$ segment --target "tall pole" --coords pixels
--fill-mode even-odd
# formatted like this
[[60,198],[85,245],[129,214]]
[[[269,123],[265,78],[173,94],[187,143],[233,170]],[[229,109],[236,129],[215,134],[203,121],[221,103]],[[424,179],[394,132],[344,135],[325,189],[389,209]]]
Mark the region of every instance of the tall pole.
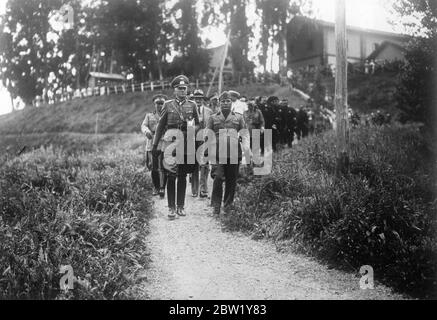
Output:
[[227,36],[227,40],[225,45],[224,52],[220,68],[219,78],[218,89],[218,95],[220,96],[222,91],[223,83],[223,72],[225,63],[227,56],[230,40],[231,31],[229,31]]
[[218,64],[217,67],[216,67],[211,81],[210,82],[210,83],[206,96],[209,97],[210,93],[214,83],[216,77],[219,69],[219,68]]
[[336,68],[335,91],[335,99],[336,121],[337,125],[336,132],[336,145],[337,167],[337,174],[340,174],[348,172],[349,166],[349,131],[348,116],[347,93],[347,54],[346,19],[345,0],[336,0],[336,23],[335,27],[336,43]]

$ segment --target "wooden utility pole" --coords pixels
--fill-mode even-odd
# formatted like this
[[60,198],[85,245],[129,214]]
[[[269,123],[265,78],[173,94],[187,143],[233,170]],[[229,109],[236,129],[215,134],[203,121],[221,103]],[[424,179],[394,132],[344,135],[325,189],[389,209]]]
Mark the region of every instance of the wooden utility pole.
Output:
[[219,78],[218,89],[218,95],[220,96],[222,92],[223,82],[223,72],[225,63],[228,53],[228,51],[230,40],[231,31],[229,31],[227,37],[227,41],[225,45],[224,52],[220,68]]
[[336,62],[335,97],[336,123],[337,123],[336,136],[337,175],[348,172],[349,168],[349,132],[348,115],[347,92],[347,52],[346,19],[345,0],[336,0],[336,23],[335,27],[336,43]]

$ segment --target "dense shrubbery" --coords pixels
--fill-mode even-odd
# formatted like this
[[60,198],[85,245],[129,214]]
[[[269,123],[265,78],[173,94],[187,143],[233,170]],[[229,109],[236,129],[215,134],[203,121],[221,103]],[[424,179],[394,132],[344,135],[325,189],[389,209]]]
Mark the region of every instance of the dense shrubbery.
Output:
[[403,291],[424,296],[436,293],[437,251],[436,198],[434,193],[435,187],[432,153],[423,140],[416,126],[394,126],[359,127],[351,132],[351,174],[342,178],[335,178],[335,149],[333,133],[310,138],[289,152],[279,155],[274,162],[274,171],[270,177],[255,177],[239,191],[234,214],[224,220],[230,228],[251,230],[258,236],[268,236],[291,243],[295,249],[318,257],[325,261],[354,270],[365,264],[372,265],[377,279]]
[[[110,151],[72,156],[49,148],[35,151],[5,163],[0,170],[0,299],[119,299],[136,297],[132,289],[147,264],[143,239],[146,234],[150,208],[147,175],[141,171],[141,158],[136,151],[126,150]],[[74,289],[66,294],[59,290],[60,265],[72,265],[75,276],[89,281],[89,288],[76,284]]]

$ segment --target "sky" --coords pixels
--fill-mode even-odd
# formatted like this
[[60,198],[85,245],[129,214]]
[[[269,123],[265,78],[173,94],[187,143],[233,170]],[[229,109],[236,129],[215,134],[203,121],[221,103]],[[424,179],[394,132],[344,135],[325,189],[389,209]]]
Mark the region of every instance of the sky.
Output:
[[[346,12],[347,24],[364,28],[395,32],[398,31],[387,22],[392,16],[389,9],[391,4],[394,0],[346,0]],[[312,0],[314,5],[314,13],[315,17],[324,20],[333,22],[335,18],[335,0]],[[207,28],[202,31],[202,39],[208,38],[212,41],[209,47],[213,47],[221,45],[226,41],[226,37],[223,31],[215,28]],[[12,109],[11,100],[8,92],[0,86],[0,115],[10,112]],[[0,0],[0,14],[4,13],[7,0]],[[250,26],[255,20],[255,15],[246,17]],[[254,29],[254,34],[260,34],[259,29],[259,25]],[[254,50],[250,53],[253,58],[257,55]],[[277,63],[274,59],[273,64],[276,65]]]

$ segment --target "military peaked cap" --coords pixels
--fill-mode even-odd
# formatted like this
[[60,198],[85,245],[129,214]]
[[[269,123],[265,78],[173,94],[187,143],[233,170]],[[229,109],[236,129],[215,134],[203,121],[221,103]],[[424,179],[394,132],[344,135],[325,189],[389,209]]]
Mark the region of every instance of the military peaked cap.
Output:
[[189,84],[189,80],[186,76],[182,75],[178,75],[180,76],[175,77],[171,83],[171,85],[174,89],[175,88],[179,86],[188,86]]
[[152,101],[155,102],[157,100],[164,100],[164,101],[168,100],[168,97],[166,95],[162,94],[157,94],[153,96]]
[[240,93],[237,93],[239,92],[233,90],[229,90],[228,92],[230,96],[234,97],[238,99],[240,98]]
[[231,95],[229,91],[224,91],[220,96],[219,100],[222,101],[222,100],[231,99]]
[[200,89],[196,89],[193,94],[193,98],[205,98],[204,92]]

